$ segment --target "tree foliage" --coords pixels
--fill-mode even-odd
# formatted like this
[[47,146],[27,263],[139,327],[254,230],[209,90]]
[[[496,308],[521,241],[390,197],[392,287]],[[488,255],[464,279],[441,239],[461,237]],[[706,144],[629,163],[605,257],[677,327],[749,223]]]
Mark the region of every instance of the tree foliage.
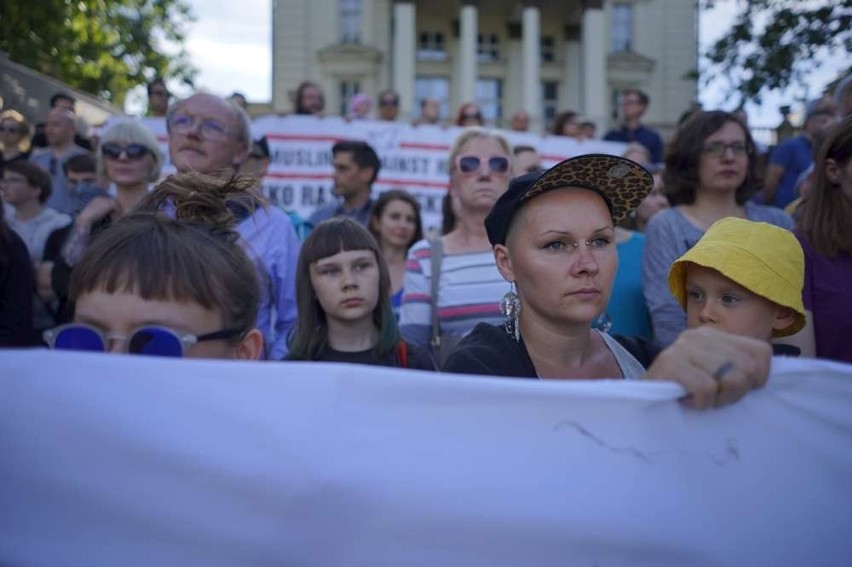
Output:
[[[191,85],[197,71],[190,63],[183,45],[187,26],[194,18],[186,0],[4,0],[0,9],[0,50],[6,51],[12,60],[63,81],[77,88],[102,97],[121,106],[128,90],[157,76],[175,79]],[[167,44],[174,45],[175,54],[165,52]]]
[[[842,57],[841,61],[848,61],[852,48],[852,0],[737,0],[738,11],[735,23],[728,33],[711,46],[705,54],[710,64],[701,75],[703,85],[720,78],[726,81],[732,98],[739,98],[739,102],[750,100],[759,103],[764,93],[774,90],[783,90],[791,86],[806,86],[809,73],[823,64],[828,57]],[[709,10],[716,3],[712,0],[703,0],[702,7]]]

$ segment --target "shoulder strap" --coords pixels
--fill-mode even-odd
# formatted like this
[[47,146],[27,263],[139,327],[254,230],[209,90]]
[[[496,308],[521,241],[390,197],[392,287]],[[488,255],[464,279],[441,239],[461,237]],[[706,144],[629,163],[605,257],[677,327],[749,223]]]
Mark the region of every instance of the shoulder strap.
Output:
[[397,346],[397,356],[399,363],[399,368],[408,368],[408,359],[407,344],[404,340],[400,340]]
[[622,335],[613,335],[612,337],[639,362],[646,369],[650,366],[662,349],[658,345],[641,337],[630,337]]
[[441,236],[429,241],[431,248],[431,294],[430,298],[431,306],[431,345],[435,349],[440,348],[440,332],[438,320],[438,315],[437,302],[440,276],[442,257],[443,253]]

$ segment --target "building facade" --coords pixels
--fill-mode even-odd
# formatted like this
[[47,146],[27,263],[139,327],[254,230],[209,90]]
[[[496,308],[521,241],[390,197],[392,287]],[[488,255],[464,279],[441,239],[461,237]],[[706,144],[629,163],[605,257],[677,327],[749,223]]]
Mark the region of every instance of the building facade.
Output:
[[640,88],[652,98],[644,122],[667,133],[696,98],[697,80],[688,78],[698,65],[698,5],[692,0],[273,0],[272,51],[272,107],[278,113],[292,110],[292,94],[303,79],[318,82],[325,91],[327,114],[343,114],[347,98],[360,91],[374,97],[385,88],[392,88],[401,94],[401,120],[417,119],[422,99],[431,96],[441,101],[443,119],[451,120],[461,103],[476,99],[490,125],[505,127],[514,111],[525,109],[531,116],[533,130],[546,128],[558,112],[571,109],[597,124],[599,133],[617,123],[618,93],[626,87]]

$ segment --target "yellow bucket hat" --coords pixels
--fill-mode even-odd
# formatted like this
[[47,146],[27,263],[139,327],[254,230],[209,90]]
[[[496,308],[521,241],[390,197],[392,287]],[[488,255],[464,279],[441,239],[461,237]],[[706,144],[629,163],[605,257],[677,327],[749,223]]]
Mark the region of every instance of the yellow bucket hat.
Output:
[[802,298],[802,291],[804,283],[804,255],[800,243],[790,231],[767,223],[751,221],[734,217],[728,217],[715,222],[706,232],[697,244],[673,263],[668,274],[669,289],[685,310],[686,302],[686,263],[689,262],[712,269],[757,295],[761,296],[774,303],[791,309],[797,313],[794,323],[784,329],[772,331],[775,338],[794,334],[804,327],[806,319]]

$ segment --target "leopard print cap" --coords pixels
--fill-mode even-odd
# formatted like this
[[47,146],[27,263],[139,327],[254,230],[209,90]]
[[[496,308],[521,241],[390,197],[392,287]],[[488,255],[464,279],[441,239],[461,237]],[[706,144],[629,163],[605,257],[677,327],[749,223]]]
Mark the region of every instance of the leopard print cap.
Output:
[[588,154],[565,160],[554,166],[539,177],[520,199],[520,204],[537,195],[550,190],[569,187],[581,187],[596,191],[604,197],[611,211],[613,223],[617,224],[639,205],[653,188],[653,178],[650,173],[637,163],[625,158],[603,154]]
[[499,197],[485,221],[486,230],[491,244],[504,244],[511,220],[519,208],[528,200],[542,193],[559,188],[580,187],[595,191],[603,197],[607,204],[614,224],[618,223],[640,204],[653,187],[653,178],[642,166],[625,158],[604,154],[588,154],[564,160],[541,174],[531,173],[514,178],[505,193]]

